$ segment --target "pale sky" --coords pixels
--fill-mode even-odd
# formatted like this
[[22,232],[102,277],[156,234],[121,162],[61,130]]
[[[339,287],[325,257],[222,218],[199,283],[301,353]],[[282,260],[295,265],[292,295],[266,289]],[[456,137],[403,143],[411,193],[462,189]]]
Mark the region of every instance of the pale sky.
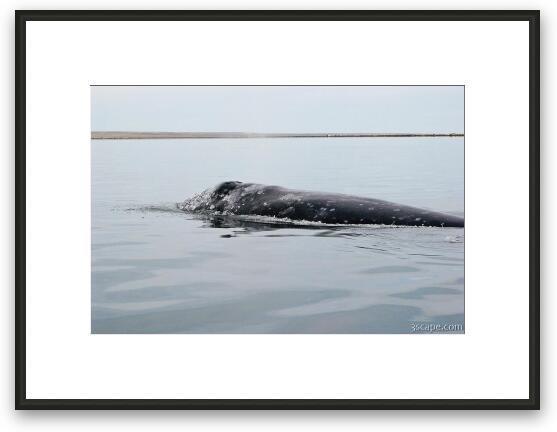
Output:
[[91,86],[91,127],[93,131],[172,131],[195,132],[382,132],[464,133],[464,86]]

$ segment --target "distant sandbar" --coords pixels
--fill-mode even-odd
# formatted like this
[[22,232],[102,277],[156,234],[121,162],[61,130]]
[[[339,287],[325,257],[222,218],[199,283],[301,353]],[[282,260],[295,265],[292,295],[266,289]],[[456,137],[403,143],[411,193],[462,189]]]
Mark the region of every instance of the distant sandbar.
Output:
[[112,131],[95,131],[91,133],[91,139],[197,139],[236,138],[242,139],[251,138],[339,138],[362,137],[380,138],[389,137],[464,137],[464,133],[262,133],[240,132],[134,132]]

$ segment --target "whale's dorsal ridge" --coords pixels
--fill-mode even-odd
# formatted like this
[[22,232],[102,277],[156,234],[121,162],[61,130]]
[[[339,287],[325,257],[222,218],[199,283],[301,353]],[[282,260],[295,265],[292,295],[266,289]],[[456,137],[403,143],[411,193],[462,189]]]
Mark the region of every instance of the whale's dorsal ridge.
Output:
[[372,224],[451,227],[464,227],[464,219],[460,217],[372,198],[335,193],[317,192],[290,189],[277,186],[235,181],[226,181],[187,200],[180,206],[183,210],[198,212],[217,212],[221,214],[247,216],[268,216],[278,218],[287,218],[291,220],[303,220],[328,224]]

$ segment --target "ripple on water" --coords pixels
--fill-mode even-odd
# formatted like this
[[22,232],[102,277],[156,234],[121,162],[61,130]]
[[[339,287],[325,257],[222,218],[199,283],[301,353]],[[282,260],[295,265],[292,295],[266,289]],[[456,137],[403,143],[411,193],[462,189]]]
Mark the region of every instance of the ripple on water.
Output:
[[406,299],[422,299],[426,296],[431,295],[457,295],[462,294],[462,291],[457,289],[452,288],[432,287],[423,287],[410,291],[390,294],[390,296],[395,297]]
[[379,274],[402,273],[407,273],[420,272],[419,268],[407,266],[391,265],[393,266],[383,266],[370,268],[365,270],[361,271],[362,273],[373,274]]

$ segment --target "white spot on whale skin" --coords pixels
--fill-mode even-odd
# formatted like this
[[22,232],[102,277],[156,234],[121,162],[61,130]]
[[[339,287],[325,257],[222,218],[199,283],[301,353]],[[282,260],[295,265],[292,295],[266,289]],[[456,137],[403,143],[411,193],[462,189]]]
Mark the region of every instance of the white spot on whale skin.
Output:
[[333,212],[337,209],[333,208],[328,211]]
[[266,202],[263,203],[264,206],[268,206],[268,203]]
[[210,205],[209,209],[210,208],[212,210],[216,207],[214,205]]
[[344,223],[347,224],[349,222],[346,220],[344,220]]
[[419,221],[422,219],[420,218],[415,218],[415,221]]

